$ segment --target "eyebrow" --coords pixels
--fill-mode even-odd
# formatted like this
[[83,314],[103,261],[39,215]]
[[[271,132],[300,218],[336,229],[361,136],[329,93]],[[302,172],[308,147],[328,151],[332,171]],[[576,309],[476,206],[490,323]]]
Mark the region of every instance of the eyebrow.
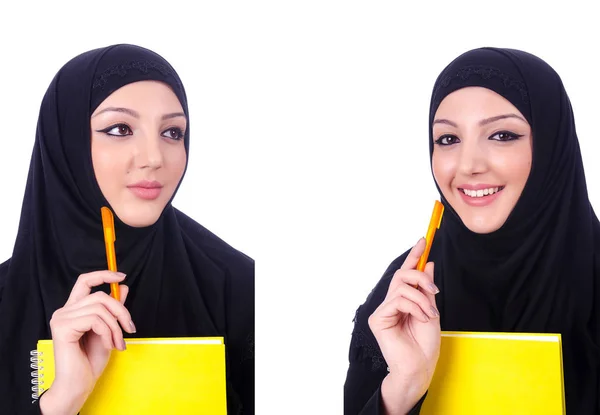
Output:
[[[520,116],[516,114],[511,113],[509,114],[505,114],[487,118],[478,122],[479,126],[484,126],[499,120],[511,118],[515,118],[520,120],[524,122],[528,122]],[[458,128],[457,124],[449,120],[445,119],[436,119],[432,124],[445,124],[450,125],[456,128]]]
[[[122,107],[107,107],[99,112],[92,117],[95,117],[106,112],[115,112],[124,113],[136,118],[140,119],[140,115],[134,110]],[[170,119],[178,117],[185,117],[185,114],[182,112],[174,112],[176,113],[171,113],[163,115],[160,119],[165,120]]]

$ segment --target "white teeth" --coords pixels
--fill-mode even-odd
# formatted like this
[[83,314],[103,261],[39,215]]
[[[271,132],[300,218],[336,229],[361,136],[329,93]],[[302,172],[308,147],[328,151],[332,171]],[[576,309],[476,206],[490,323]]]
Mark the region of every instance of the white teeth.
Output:
[[500,187],[496,187],[494,188],[490,188],[477,190],[461,189],[465,195],[472,197],[477,198],[493,194],[497,192],[503,188]]

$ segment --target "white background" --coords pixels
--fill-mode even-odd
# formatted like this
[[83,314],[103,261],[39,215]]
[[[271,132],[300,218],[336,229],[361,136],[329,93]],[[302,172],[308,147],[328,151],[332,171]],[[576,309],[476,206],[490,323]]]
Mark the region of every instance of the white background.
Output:
[[353,315],[390,262],[425,233],[436,192],[429,170],[427,121],[429,96],[437,74],[457,55],[471,48],[488,45],[528,50],[549,62],[562,76],[574,108],[592,203],[600,209],[600,166],[595,159],[600,149],[598,130],[600,48],[595,11],[581,3],[517,2],[410,2],[408,7],[397,2],[315,1],[289,2],[168,2],[25,2],[0,6],[0,178],[2,184],[0,226],[0,262],[12,255],[40,102],[52,77],[67,60],[86,50],[115,43],[136,43],[161,53],[177,69],[188,91],[191,116],[191,155],[189,170],[174,204],[234,246],[257,259],[257,414],[342,414],[342,394]]

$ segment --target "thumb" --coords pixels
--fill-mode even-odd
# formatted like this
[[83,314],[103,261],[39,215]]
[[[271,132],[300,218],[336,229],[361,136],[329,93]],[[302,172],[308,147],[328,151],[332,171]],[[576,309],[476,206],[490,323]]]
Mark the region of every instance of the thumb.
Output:
[[125,285],[121,284],[119,285],[120,291],[120,301],[123,305],[124,304],[128,295],[129,291],[129,287]]
[[[434,281],[434,277],[435,265],[433,262],[428,262],[425,267],[424,272],[428,277],[431,284],[431,288],[435,291],[439,292],[439,288],[435,285]],[[436,305],[435,295],[430,292],[427,290],[422,290],[422,291],[432,302],[435,307]]]
[[434,283],[434,272],[435,266],[434,262],[428,262],[425,267],[424,272],[430,279],[430,282]]

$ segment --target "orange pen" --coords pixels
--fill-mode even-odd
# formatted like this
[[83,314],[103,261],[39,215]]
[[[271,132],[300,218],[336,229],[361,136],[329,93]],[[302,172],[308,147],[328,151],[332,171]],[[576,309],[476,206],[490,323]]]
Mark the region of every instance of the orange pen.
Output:
[[434,206],[433,212],[430,221],[426,236],[426,247],[424,252],[420,258],[416,269],[422,272],[424,271],[426,265],[433,241],[436,230],[440,228],[442,216],[444,211],[444,207],[442,203],[436,200]]
[[[102,207],[101,210],[102,221],[104,233],[104,237],[108,267],[109,270],[115,272],[117,271],[116,257],[114,243],[116,239],[114,224],[114,215],[108,207]],[[111,292],[111,296],[118,301],[120,301],[120,291],[118,283],[110,283]]]

